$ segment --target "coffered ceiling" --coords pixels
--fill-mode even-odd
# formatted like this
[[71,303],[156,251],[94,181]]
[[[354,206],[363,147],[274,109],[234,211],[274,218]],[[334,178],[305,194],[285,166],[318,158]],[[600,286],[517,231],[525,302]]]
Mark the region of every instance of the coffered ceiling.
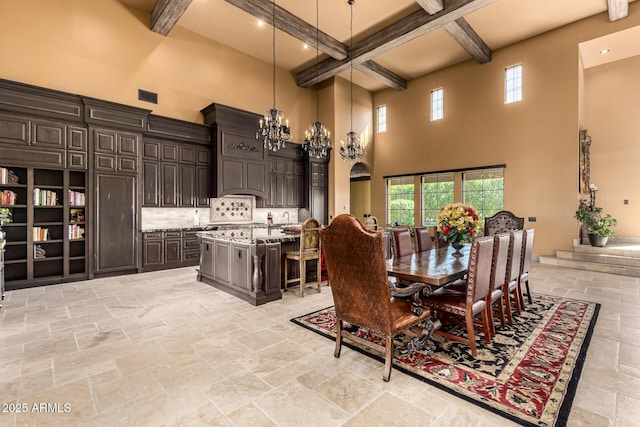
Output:
[[[609,10],[610,21],[627,17],[629,0],[357,0],[350,6],[347,0],[318,0],[318,10],[314,0],[277,0],[275,17],[276,33],[276,65],[295,74],[299,86],[306,87],[335,75],[349,79],[350,7],[353,7],[353,78],[355,83],[374,92],[388,87],[403,90],[407,81],[444,67],[470,59],[483,63],[490,61],[492,51],[561,26]],[[266,62],[272,63],[272,29],[273,3],[269,0],[118,0],[123,4],[150,14],[150,30],[170,37],[172,28],[179,26]],[[616,43],[629,44],[628,37],[617,37]],[[589,53],[586,45],[580,48],[583,56]],[[316,36],[320,53],[316,56]],[[316,19],[320,30],[316,35]]]

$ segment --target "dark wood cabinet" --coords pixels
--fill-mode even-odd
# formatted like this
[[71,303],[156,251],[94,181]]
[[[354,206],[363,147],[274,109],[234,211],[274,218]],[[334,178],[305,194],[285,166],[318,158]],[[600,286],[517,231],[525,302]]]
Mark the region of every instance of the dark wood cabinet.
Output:
[[305,205],[310,211],[311,216],[319,220],[324,226],[329,224],[328,214],[328,159],[308,159],[305,172],[307,184],[305,188]]
[[136,174],[138,170],[138,149],[140,135],[123,131],[107,129],[93,129],[92,131],[92,136],[95,160],[94,164],[95,170],[100,171],[119,172]]
[[197,265],[200,259],[200,247],[198,241],[197,234],[199,230],[195,229],[191,230],[172,230],[152,231],[142,232],[142,238],[143,244],[142,263],[143,271],[151,271],[186,266]]
[[137,243],[137,180],[135,176],[96,173],[96,193],[95,250],[96,256],[95,273],[135,272],[138,266]]
[[180,232],[170,233],[165,233],[164,248],[164,264],[180,263],[182,259],[181,256],[181,243]]
[[160,175],[159,162],[143,161],[143,206],[159,206],[160,202],[159,198],[160,192],[160,183],[159,179]]
[[162,197],[162,206],[167,207],[174,207],[178,206],[178,164],[174,163],[161,162]]
[[162,237],[162,232],[143,233],[143,268],[148,269],[148,268],[159,267],[163,265],[164,257]]
[[271,153],[267,162],[267,175],[265,186],[267,189],[265,197],[256,199],[256,206],[263,208],[299,208],[304,206],[304,166],[301,148],[298,144],[288,144],[285,149],[275,153]]
[[179,177],[180,193],[180,206],[196,206],[195,191],[196,193],[196,170],[195,165],[185,164],[180,164],[180,173]]

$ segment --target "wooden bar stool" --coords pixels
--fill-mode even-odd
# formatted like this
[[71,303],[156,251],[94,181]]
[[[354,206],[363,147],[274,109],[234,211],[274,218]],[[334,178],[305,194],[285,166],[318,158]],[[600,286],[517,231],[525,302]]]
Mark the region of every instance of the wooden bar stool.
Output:
[[[310,287],[317,287],[319,293],[321,290],[321,253],[319,233],[321,226],[319,222],[313,218],[309,218],[302,224],[300,235],[300,247],[298,251],[285,252],[285,271],[284,290],[287,291],[290,283],[299,282],[299,296],[304,298],[304,289]],[[307,282],[307,262],[315,260],[316,266],[316,274],[314,280]],[[288,278],[289,265],[289,261],[297,262],[299,266],[299,277],[293,278]]]

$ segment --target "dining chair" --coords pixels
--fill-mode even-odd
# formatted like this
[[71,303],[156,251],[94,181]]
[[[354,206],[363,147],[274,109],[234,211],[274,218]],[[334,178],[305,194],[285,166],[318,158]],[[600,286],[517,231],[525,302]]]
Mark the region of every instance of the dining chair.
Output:
[[407,227],[402,229],[391,229],[393,257],[400,257],[410,255],[413,253],[413,248],[411,234],[410,230]]
[[[319,221],[314,218],[310,218],[305,220],[301,227],[300,236],[299,251],[285,252],[284,281],[284,290],[287,291],[290,283],[299,282],[299,297],[304,297],[304,289],[310,287],[317,287],[318,292],[321,292],[321,252],[319,232],[321,228]],[[289,261],[298,263],[299,267],[299,277],[288,278]],[[315,261],[316,274],[313,280],[307,282],[307,263],[310,261]]]
[[437,231],[437,227],[433,226],[429,227],[432,228],[432,233],[434,241],[434,245],[436,249],[447,247],[450,243],[444,239],[441,234]]
[[416,252],[422,252],[427,251],[432,249],[431,233],[429,227],[415,227],[414,230]]
[[[505,319],[504,296],[503,287],[505,282],[506,270],[508,259],[510,236],[508,233],[499,233],[494,236],[494,247],[491,284],[491,291],[488,296],[488,313],[490,321],[491,335],[495,336],[494,312],[497,312],[500,320],[500,327],[505,328]],[[494,307],[497,303],[497,311],[494,311]]]
[[534,236],[534,228],[529,228],[524,230],[522,262],[521,262],[519,286],[521,302],[524,303],[522,290],[523,283],[526,288],[526,293],[529,304],[532,304],[532,297],[529,286],[529,273],[531,266],[532,255]]
[[[430,307],[437,317],[444,321],[449,320],[455,323],[452,328],[444,330],[444,327],[433,333],[443,337],[468,344],[473,357],[477,356],[474,319],[477,315],[481,315],[481,323],[485,343],[490,344],[491,335],[487,310],[487,297],[490,293],[494,242],[494,237],[481,237],[474,240],[471,245],[466,282],[465,292],[460,292],[442,287],[428,296],[422,297],[423,306]],[[466,327],[467,337],[457,335],[453,332],[464,326]]]
[[520,268],[522,255],[523,229],[509,232],[510,238],[509,249],[507,263],[505,280],[503,286],[505,308],[508,321],[511,325],[513,322],[512,309],[515,308],[517,314],[520,314],[522,307],[519,289],[518,287],[520,279]]
[[[420,336],[424,333],[420,323],[430,318],[431,312],[427,307],[418,316],[412,313],[410,300],[390,297],[382,235],[381,231],[370,231],[356,218],[348,214],[341,214],[334,218],[329,227],[319,231],[330,278],[336,316],[336,341],[334,355],[337,359],[340,355],[342,340],[345,339],[374,348],[385,355],[383,379],[389,382],[394,354],[394,338],[401,332],[407,336]],[[362,327],[384,335],[384,345],[373,344],[345,330],[345,323]]]
[[502,210],[490,217],[485,218],[484,225],[484,236],[493,236],[498,233],[509,232],[515,230],[522,230],[524,227],[524,217],[518,217],[510,211]]

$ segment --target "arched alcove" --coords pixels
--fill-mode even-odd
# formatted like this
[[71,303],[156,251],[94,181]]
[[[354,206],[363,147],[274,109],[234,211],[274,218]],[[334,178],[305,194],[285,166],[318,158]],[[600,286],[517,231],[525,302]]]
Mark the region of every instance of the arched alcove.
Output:
[[369,169],[364,163],[358,162],[353,165],[350,171],[350,213],[363,221],[371,214],[371,173]]

